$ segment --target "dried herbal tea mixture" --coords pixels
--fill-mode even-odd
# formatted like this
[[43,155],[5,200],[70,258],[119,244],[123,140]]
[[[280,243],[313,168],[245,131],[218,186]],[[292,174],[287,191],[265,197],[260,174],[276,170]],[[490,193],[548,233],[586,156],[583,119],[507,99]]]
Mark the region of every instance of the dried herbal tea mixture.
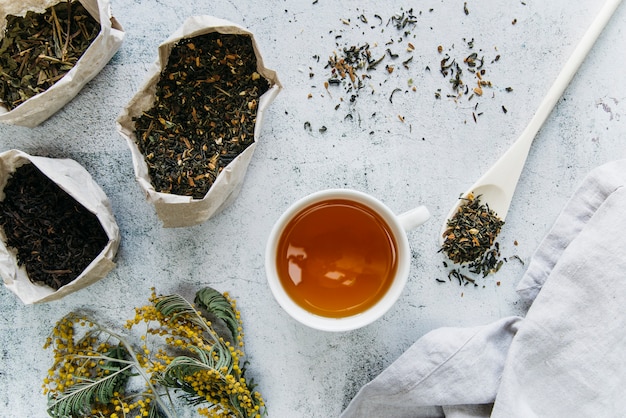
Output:
[[[475,196],[470,193],[464,204],[460,206],[456,214],[447,221],[447,228],[443,234],[444,241],[440,250],[444,252],[452,262],[458,265],[466,265],[471,273],[481,274],[485,276],[498,270],[504,261],[500,259],[499,244],[495,241],[504,223],[488,205],[480,203],[480,196]],[[456,268],[450,275],[461,281],[474,282],[469,276],[463,274]]]
[[[426,47],[436,60],[430,64],[421,62],[425,56],[423,41],[419,35],[424,26],[420,26],[420,18],[424,15],[422,11],[401,8],[399,12],[394,14],[386,20],[378,14],[369,15],[361,14],[354,18],[341,19],[343,29],[334,31],[336,50],[325,60],[323,90],[316,85],[311,85],[322,97],[327,96],[334,100],[340,97],[335,111],[346,105],[350,107],[343,120],[362,120],[359,114],[355,115],[353,106],[364,92],[375,100],[379,90],[384,91],[391,105],[400,95],[420,91],[419,74],[416,81],[409,73],[403,80],[401,71],[414,72],[415,66],[423,68],[426,73],[439,70],[445,81],[444,87],[435,90],[435,99],[448,98],[457,103],[463,98],[472,103],[471,115],[476,124],[484,111],[479,108],[481,98],[494,98],[497,90],[489,79],[489,67],[501,59],[496,49],[490,54],[475,46],[475,39],[462,39],[462,44],[467,50],[463,52],[453,44],[445,49],[443,45]],[[389,38],[375,42],[351,42],[344,39],[355,35],[365,37],[379,31]],[[465,3],[462,9],[466,19],[471,14]],[[316,77],[313,67],[309,67],[309,79]],[[312,133],[311,122],[306,121],[304,128]],[[405,116],[398,114],[396,118],[405,123]],[[312,57],[318,63],[322,61],[319,54]],[[500,109],[505,114],[509,111],[503,104]],[[507,86],[503,91],[510,92],[514,90]],[[314,94],[309,92],[308,99],[314,98]],[[428,13],[433,14],[435,9],[429,8]],[[375,111],[370,118],[377,116]]]
[[[477,122],[479,117],[483,114],[479,108],[479,102],[476,100],[486,94],[486,90],[492,88],[492,82],[487,79],[487,68],[490,64],[494,64],[500,60],[500,54],[496,54],[490,59],[486,58],[482,49],[475,49],[475,41],[473,38],[469,40],[463,38],[463,42],[467,47],[468,51],[466,55],[454,56],[454,45],[444,53],[444,49],[441,45],[437,47],[438,54],[443,54],[439,64],[439,71],[444,78],[449,82],[449,87],[446,94],[439,88],[435,93],[435,98],[440,99],[444,93],[446,97],[457,101],[466,96],[468,102],[474,101],[474,105],[472,109],[472,115],[474,122]],[[507,87],[504,91],[509,92],[513,91],[512,87]],[[503,112],[507,113],[506,107],[502,106]],[[492,90],[491,96],[496,96]]]
[[8,181],[4,189],[5,198],[0,203],[0,224],[6,237],[6,246],[16,250],[18,265],[24,265],[29,278],[32,282],[48,286],[56,290],[74,280],[98,255],[108,243],[108,238],[97,217],[86,209],[73,198],[47,177],[34,164],[26,164],[16,169]]
[[[377,14],[369,17],[361,13],[353,23],[350,19],[343,19],[343,25],[357,27],[361,26],[371,30],[389,27],[397,30],[385,44],[384,48],[377,48],[367,43],[352,45],[345,43],[341,45],[336,41],[336,46],[339,50],[330,55],[325,66],[329,72],[323,85],[327,91],[331,86],[342,86],[346,95],[349,95],[349,102],[354,103],[358,97],[361,90],[369,85],[372,95],[375,91],[370,82],[372,78],[370,72],[379,68],[384,68],[383,73],[388,75],[393,73],[397,67],[401,67],[408,70],[413,60],[414,44],[407,40],[417,22],[417,18],[412,9],[403,10],[393,15],[385,22],[381,16]],[[388,98],[393,103],[393,94],[402,89],[395,88]],[[337,35],[335,39],[340,40],[343,35]],[[312,78],[315,74],[311,71],[308,75]],[[314,59],[319,60],[319,56],[315,54]],[[342,96],[340,102],[344,101]]]
[[7,16],[7,25],[0,41],[0,102],[11,110],[33,96],[45,91],[70,71],[100,32],[100,23],[93,18],[78,0],[61,2],[49,8],[43,13],[28,12],[25,16]]
[[[166,418],[178,417],[181,412],[173,400],[175,394],[182,399],[182,403],[197,408],[198,416],[211,417],[260,418],[267,414],[262,394],[255,390],[256,384],[246,374],[249,363],[245,358],[242,321],[234,299],[211,288],[205,288],[197,292],[193,304],[177,294],[163,296],[152,294],[147,305],[135,309],[134,317],[126,322],[125,331],[118,332],[83,314],[72,312],[58,321],[44,347],[53,349],[54,363],[43,383],[44,392],[48,397],[48,414],[53,417],[143,417]],[[140,336],[130,334],[139,327]]]
[[221,171],[253,142],[259,97],[269,89],[269,82],[256,72],[257,62],[251,39],[248,35],[226,35],[218,32],[180,40],[173,48],[166,67],[162,71],[158,83],[153,107],[134,119],[137,145],[147,164],[152,184],[157,192],[176,194],[201,199],[205,196]]

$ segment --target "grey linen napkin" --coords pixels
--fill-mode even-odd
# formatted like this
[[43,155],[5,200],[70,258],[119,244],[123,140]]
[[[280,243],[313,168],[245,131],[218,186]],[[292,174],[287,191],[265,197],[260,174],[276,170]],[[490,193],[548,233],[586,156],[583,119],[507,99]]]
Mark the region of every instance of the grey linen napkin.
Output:
[[584,180],[540,245],[518,287],[519,296],[532,303],[525,318],[507,317],[488,325],[469,328],[442,328],[432,331],[421,338],[381,374],[362,388],[342,414],[340,418],[502,417],[626,417],[626,362],[623,357],[626,353],[626,190],[626,159],[595,168]]

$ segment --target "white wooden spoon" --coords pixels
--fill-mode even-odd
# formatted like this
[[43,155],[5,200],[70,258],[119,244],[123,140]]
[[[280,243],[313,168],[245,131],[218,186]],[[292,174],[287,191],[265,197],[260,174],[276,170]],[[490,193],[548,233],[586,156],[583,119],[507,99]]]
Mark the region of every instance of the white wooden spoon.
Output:
[[503,220],[505,219],[531,145],[536,135],[570,82],[619,4],[622,0],[607,0],[596,18],[588,29],[559,74],[528,125],[520,136],[495,164],[464,193],[451,210],[443,225],[442,238],[447,228],[448,219],[454,216],[460,206],[464,204],[468,195],[480,196],[481,203],[486,204]]

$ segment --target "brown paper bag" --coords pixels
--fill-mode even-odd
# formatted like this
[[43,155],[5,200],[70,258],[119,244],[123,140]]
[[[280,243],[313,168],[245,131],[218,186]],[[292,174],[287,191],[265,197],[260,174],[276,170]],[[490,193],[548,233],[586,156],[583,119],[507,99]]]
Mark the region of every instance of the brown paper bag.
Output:
[[[0,122],[29,127],[35,127],[47,119],[75,97],[84,86],[100,72],[103,67],[107,64],[120,47],[125,35],[122,26],[111,16],[109,0],[80,0],[89,13],[100,22],[101,29],[99,34],[70,71],[62,78],[45,91],[30,98],[10,111],[0,103]],[[43,13],[47,8],[60,2],[60,0],[3,0],[0,4],[0,41],[3,36],[7,15],[23,16],[29,11]]]
[[[204,222],[232,203],[240,191],[246,171],[255,149],[259,136],[265,110],[274,99],[282,87],[275,72],[264,67],[263,61],[253,34],[236,24],[210,16],[195,16],[187,19],[180,28],[159,46],[159,58],[150,71],[148,80],[136,95],[130,101],[117,120],[118,131],[126,140],[131,152],[136,179],[146,194],[148,201],[154,204],[158,216],[165,227],[181,227],[190,226]],[[251,36],[257,60],[257,72],[268,80],[271,88],[260,97],[254,133],[254,142],[222,171],[203,199],[196,199],[186,196],[157,192],[151,183],[148,173],[148,167],[136,143],[135,128],[133,119],[152,107],[156,87],[162,70],[166,65],[171,49],[179,40],[213,32],[228,34],[245,34]]]
[[0,154],[0,200],[5,199],[4,188],[11,173],[21,166],[29,162],[33,164],[45,175],[65,191],[88,210],[96,215],[109,239],[108,243],[101,252],[76,279],[56,291],[48,286],[32,283],[28,277],[24,266],[18,267],[14,251],[6,247],[4,232],[0,227],[0,275],[3,279],[5,286],[13,292],[26,304],[47,302],[59,299],[68,294],[83,288],[105,277],[115,265],[114,258],[118,250],[120,239],[119,229],[113,216],[109,200],[102,190],[83,167],[75,161],[70,159],[58,159],[33,156],[18,150],[10,150]]

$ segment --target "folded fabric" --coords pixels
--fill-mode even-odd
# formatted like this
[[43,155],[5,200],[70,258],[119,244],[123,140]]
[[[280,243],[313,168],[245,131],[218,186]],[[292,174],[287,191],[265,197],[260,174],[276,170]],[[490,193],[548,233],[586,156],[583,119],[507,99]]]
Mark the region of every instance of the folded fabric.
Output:
[[598,209],[610,195],[626,184],[626,160],[617,160],[603,165],[593,170],[584,178],[582,183],[576,192],[570,199],[547,235],[543,240],[534,255],[525,274],[517,287],[518,294],[528,302],[532,302],[538,294],[553,268],[569,244],[575,239]]
[[525,318],[509,317],[485,326],[470,328],[444,328],[427,333],[381,374],[362,388],[342,414],[341,418],[384,417],[388,418],[459,417],[624,417],[626,407],[623,385],[626,380],[626,364],[621,357],[626,350],[626,240],[621,233],[626,228],[626,159],[599,167],[587,176],[535,253],[527,271],[518,286],[519,296],[533,302]]
[[[537,416],[560,417],[624,417],[626,413],[626,397],[623,392],[626,379],[626,363],[623,357],[626,352],[626,236],[623,232],[626,228],[626,188],[620,187],[610,193],[580,231],[563,250],[529,310],[512,343],[503,374],[502,383],[498,391],[492,417],[530,417]],[[626,162],[621,166],[626,171]]]
[[512,317],[501,320],[489,325],[467,328],[441,328],[430,332],[416,342],[399,358],[373,380],[364,386],[343,413],[342,418],[393,418],[441,417],[453,414],[454,408],[448,408],[448,412],[444,412],[443,406],[474,404],[478,405],[462,407],[465,411],[462,416],[471,416],[469,410],[480,411],[485,409],[479,404],[489,404],[493,402],[495,393],[498,388],[506,355],[521,318]]

